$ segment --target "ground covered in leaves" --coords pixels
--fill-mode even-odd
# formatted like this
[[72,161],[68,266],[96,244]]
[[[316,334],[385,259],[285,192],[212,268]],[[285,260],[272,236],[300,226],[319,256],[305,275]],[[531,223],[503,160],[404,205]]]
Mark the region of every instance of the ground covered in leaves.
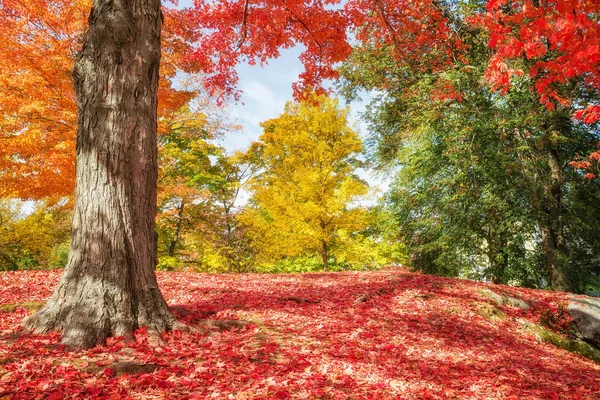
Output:
[[[19,323],[49,297],[61,271],[0,273],[0,399],[132,398],[307,399],[600,399],[600,366],[587,359],[540,341],[536,336],[523,329],[523,320],[539,323],[548,316],[548,310],[559,311],[565,295],[410,273],[403,269],[387,269],[382,271],[283,275],[213,275],[186,273],[159,273],[159,282],[169,303],[180,317],[188,323],[202,326],[209,331],[190,333],[174,332],[163,335],[167,345],[155,347],[143,330],[138,332],[135,343],[113,338],[106,345],[86,351],[67,352],[58,345],[59,335],[26,335],[19,332]],[[525,300],[531,306],[527,309],[505,305],[497,306],[486,294],[486,289]],[[221,320],[243,321],[239,323],[219,324]]]

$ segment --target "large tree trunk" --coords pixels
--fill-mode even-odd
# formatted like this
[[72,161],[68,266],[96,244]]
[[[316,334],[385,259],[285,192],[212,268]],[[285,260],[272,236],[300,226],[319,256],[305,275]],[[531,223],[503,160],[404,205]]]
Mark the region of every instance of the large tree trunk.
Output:
[[24,327],[39,333],[55,330],[62,331],[62,343],[78,348],[90,347],[103,342],[107,336],[130,336],[140,325],[159,332],[171,329],[176,322],[159,289],[154,271],[156,262],[155,226],[157,170],[157,94],[160,54],[160,34],[162,19],[160,0],[94,0],[87,33],[81,51],[74,62],[73,79],[77,97],[78,113],[76,193],[69,260],[63,276],[51,299],[39,312],[24,321]]

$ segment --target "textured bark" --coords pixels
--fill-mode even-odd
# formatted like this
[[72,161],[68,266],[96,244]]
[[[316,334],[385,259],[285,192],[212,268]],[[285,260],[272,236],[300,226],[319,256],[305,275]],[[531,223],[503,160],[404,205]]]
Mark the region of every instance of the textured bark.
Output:
[[157,93],[160,56],[160,34],[162,19],[160,0],[94,0],[82,49],[76,58],[72,76],[77,97],[78,113],[76,193],[69,260],[63,276],[49,302],[38,312],[24,321],[24,327],[39,333],[55,330],[62,331],[62,342],[76,348],[90,347],[103,342],[107,336],[130,336],[140,325],[159,332],[171,329],[176,322],[159,289],[154,271],[156,263],[155,229],[157,166]]

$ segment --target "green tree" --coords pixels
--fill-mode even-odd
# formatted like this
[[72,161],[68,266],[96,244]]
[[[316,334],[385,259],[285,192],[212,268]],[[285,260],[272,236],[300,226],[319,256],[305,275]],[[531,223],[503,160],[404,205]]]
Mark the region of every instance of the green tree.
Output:
[[[586,248],[586,255],[596,248],[600,235],[597,226],[590,225],[583,218],[593,210],[598,210],[598,202],[575,194],[585,188],[588,194],[598,182],[588,182],[568,164],[579,154],[589,154],[598,139],[598,131],[569,119],[574,110],[566,106],[551,108],[541,105],[537,94],[529,89],[532,85],[529,77],[515,75],[510,89],[503,97],[492,91],[483,79],[490,55],[487,46],[488,38],[484,32],[469,27],[461,20],[473,10],[472,5],[463,2],[453,10],[457,30],[471,49],[467,57],[457,58],[441,71],[428,69],[426,65],[401,64],[385,47],[359,47],[340,70],[344,78],[343,91],[350,98],[357,96],[360,89],[380,91],[365,113],[372,132],[369,142],[380,168],[396,169],[397,177],[387,197],[387,206],[394,217],[387,229],[396,232],[408,245],[414,267],[433,273],[470,276],[506,283],[580,290],[582,278],[588,280],[580,271],[580,248]],[[562,88],[572,98],[590,96],[574,79]],[[586,271],[594,270],[592,277],[600,271],[597,256],[588,260]]]
[[243,154],[228,155],[224,149],[213,142],[226,131],[234,132],[238,127],[227,122],[227,117],[222,111],[210,109],[209,105],[205,104],[202,111],[192,111],[188,108],[182,109],[170,122],[168,132],[160,137],[159,156],[159,212],[157,221],[159,268],[173,269],[181,265],[191,266],[194,270],[242,272],[250,268],[245,236],[236,219],[236,202],[242,186],[252,174],[252,165],[244,162]]
[[58,205],[48,206],[42,203],[36,204],[33,212],[28,212],[23,203],[15,200],[7,201],[0,201],[0,270],[14,270],[53,267],[64,267],[56,257],[55,253],[63,248],[69,237],[69,231],[70,213],[63,207]]

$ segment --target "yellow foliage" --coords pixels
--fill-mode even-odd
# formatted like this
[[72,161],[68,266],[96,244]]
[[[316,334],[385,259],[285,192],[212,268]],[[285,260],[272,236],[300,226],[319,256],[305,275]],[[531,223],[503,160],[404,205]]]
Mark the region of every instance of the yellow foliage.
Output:
[[240,217],[241,221],[250,228],[249,233],[258,252],[258,262],[271,262],[283,257],[292,257],[300,255],[319,254],[325,265],[338,241],[339,232],[343,230],[350,233],[361,231],[366,227],[367,219],[365,210],[356,207],[356,202],[368,194],[368,185],[356,176],[355,172],[361,165],[359,158],[363,149],[359,135],[348,125],[347,116],[348,110],[339,107],[337,100],[326,97],[315,96],[303,103],[287,103],[283,115],[262,124],[264,131],[258,142],[253,144],[249,152],[252,159],[263,170],[250,183],[253,206],[246,209]]
[[23,204],[16,201],[0,201],[0,270],[11,270],[33,268],[46,265],[54,247],[65,242],[69,233],[69,215],[60,208],[48,209],[43,206],[39,207],[32,213],[28,215],[23,211]]

